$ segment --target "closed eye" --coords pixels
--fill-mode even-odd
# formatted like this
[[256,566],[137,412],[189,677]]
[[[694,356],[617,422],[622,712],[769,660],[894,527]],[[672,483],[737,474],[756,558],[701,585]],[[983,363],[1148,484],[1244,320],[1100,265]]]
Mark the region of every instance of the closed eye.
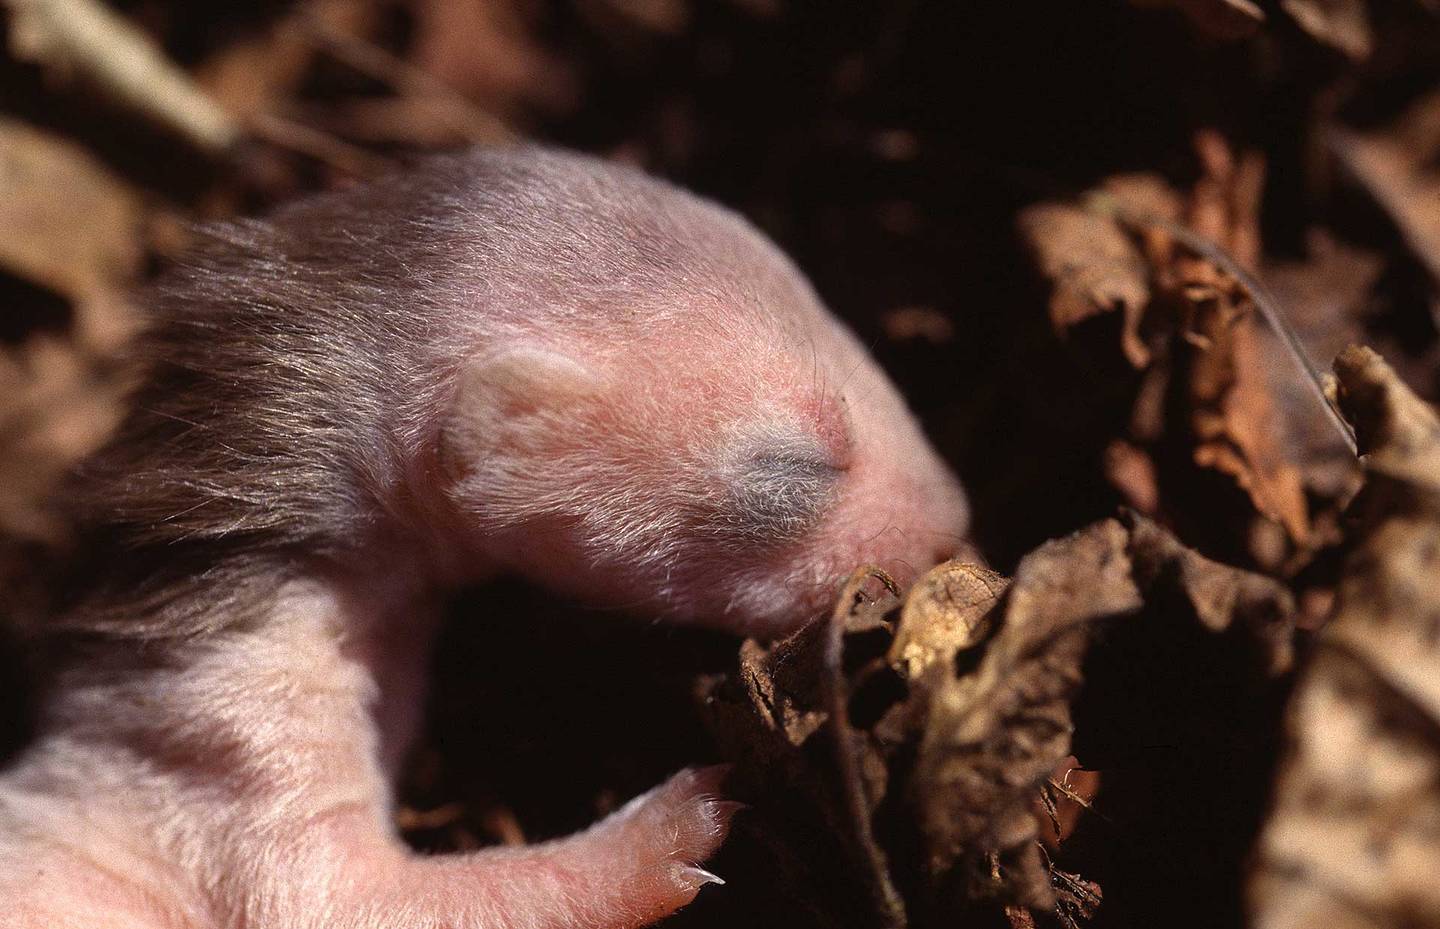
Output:
[[743,458],[729,476],[730,488],[721,522],[724,527],[745,540],[757,542],[794,540],[809,531],[820,519],[842,471],[827,461],[820,449],[804,442],[795,445],[766,447]]

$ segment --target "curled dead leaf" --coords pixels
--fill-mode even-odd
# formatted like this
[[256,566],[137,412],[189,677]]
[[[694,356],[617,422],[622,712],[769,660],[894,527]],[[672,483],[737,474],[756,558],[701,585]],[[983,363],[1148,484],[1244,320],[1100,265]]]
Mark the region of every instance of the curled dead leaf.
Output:
[[1255,645],[1241,662],[1249,679],[1263,685],[1288,668],[1291,600],[1276,582],[1208,561],[1141,516],[1127,514],[1043,545],[1021,561],[1012,582],[983,567],[955,562],[933,569],[900,602],[882,574],[866,568],[852,576],[833,614],[770,646],[746,641],[735,673],[705,681],[702,691],[707,717],[762,813],[748,826],[789,889],[809,898],[818,925],[896,926],[942,924],[973,907],[1001,904],[1019,915],[1052,912],[1070,925],[1094,912],[1102,896],[1099,886],[1058,865],[1040,842],[1041,811],[1057,771],[1072,766],[1072,704],[1081,690],[1096,630],[1152,622],[1155,612],[1190,624],[1198,637],[1236,636]]
[[990,630],[989,611],[1009,585],[1009,579],[983,566],[961,562],[947,562],[933,569],[920,579],[907,597],[887,659],[909,679],[919,678],[932,664],[953,661],[957,652],[980,644]]
[[[1070,750],[1069,700],[1080,683],[1080,666],[1093,622],[1139,609],[1140,597],[1130,580],[1125,531],[1116,521],[1107,521],[1064,539],[1050,542],[1023,559],[996,618],[997,630],[974,669],[934,664],[912,683],[911,699],[924,720],[910,795],[927,851],[927,867],[936,883],[955,879],[949,876],[958,867],[971,887],[985,874],[987,855],[1001,862],[1008,901],[1044,911],[1055,905],[1049,875],[1036,844],[1039,824],[1030,810],[1037,790]],[[933,607],[909,613],[916,618],[933,615]]]
[[[1218,545],[1223,550],[1241,553],[1276,574],[1290,571],[1320,545],[1305,490],[1320,483],[1343,492],[1344,481],[1306,482],[1311,461],[1283,427],[1297,404],[1303,416],[1331,414],[1303,369],[1289,354],[1289,341],[1272,334],[1255,312],[1262,302],[1251,273],[1260,256],[1259,207],[1265,173],[1263,159],[1254,151],[1236,151],[1218,131],[1201,130],[1194,139],[1201,176],[1184,199],[1152,176],[1116,175],[1081,199],[1082,206],[1052,202],[1029,207],[1018,224],[1041,275],[1051,283],[1050,318],[1057,333],[1068,338],[1084,322],[1123,310],[1117,339],[1118,354],[1140,371],[1128,435],[1115,435],[1108,445],[1106,467],[1111,483],[1142,512],[1166,514],[1201,535],[1243,529]],[[1211,502],[1226,507],[1230,517],[1217,519]],[[1267,528],[1279,524],[1285,537]],[[1319,464],[1334,471],[1332,459]]]
[[1440,419],[1370,349],[1350,348],[1336,362],[1342,402],[1365,452],[1366,485],[1354,504],[1356,543],[1339,586],[1337,615],[1321,633],[1288,712],[1289,746],[1277,780],[1275,805],[1260,841],[1258,865],[1250,886],[1253,924],[1261,929],[1320,925],[1358,927],[1437,924],[1440,920],[1440,792],[1440,653],[1436,633],[1440,623]]
[[[849,697],[864,681],[847,677],[847,669],[859,665],[872,672],[889,670],[876,643],[890,644],[887,615],[899,605],[899,590],[882,570],[861,567],[850,576],[832,613],[769,647],[749,639],[741,647],[738,670],[732,676],[702,681],[701,700],[716,736],[755,791],[776,798],[780,807],[806,811],[790,834],[763,833],[757,837],[774,866],[801,895],[824,900],[819,907],[844,916],[839,925],[905,927],[905,907],[890,876],[888,862],[872,831],[872,815],[887,786],[885,764],[849,721]],[[832,852],[829,861],[798,849],[817,845]],[[843,882],[831,879],[836,870],[848,877]]]
[[1020,232],[1032,252],[1039,270],[1053,283],[1049,306],[1052,327],[1061,335],[1088,319],[1116,312],[1122,317],[1121,342],[1126,359],[1137,369],[1150,363],[1150,353],[1139,332],[1141,317],[1150,299],[1149,272],[1141,255],[1124,231],[1110,218],[1076,206],[1044,202],[1023,210],[1018,221]]
[[[1182,363],[1187,370],[1195,464],[1227,475],[1250,496],[1257,511],[1281,524],[1295,545],[1305,546],[1310,540],[1310,520],[1301,471],[1279,440],[1281,416],[1267,372],[1284,359],[1269,351],[1254,311],[1255,296],[1206,256],[1179,253],[1173,259],[1170,293],[1182,320],[1185,347]],[[1254,267],[1259,258],[1258,216],[1264,165],[1252,152],[1236,156],[1218,132],[1198,132],[1196,146],[1203,172],[1190,197],[1189,219],[1193,229],[1230,252],[1241,266]]]

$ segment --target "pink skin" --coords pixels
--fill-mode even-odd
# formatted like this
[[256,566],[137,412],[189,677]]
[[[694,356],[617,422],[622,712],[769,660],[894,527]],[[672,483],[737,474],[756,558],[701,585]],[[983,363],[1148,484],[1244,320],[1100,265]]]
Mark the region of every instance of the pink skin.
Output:
[[0,927],[243,927],[247,929],[620,929],[647,925],[686,904],[714,877],[698,867],[723,842],[734,807],[720,798],[722,771],[686,770],[583,833],[540,845],[433,858],[408,853],[389,827],[389,780],[414,730],[439,593],[507,569],[596,604],[748,634],[781,634],[826,608],[844,574],[861,562],[877,563],[905,582],[961,545],[968,514],[961,488],[928,445],[892,385],[774,248],[727,214],[688,198],[673,208],[696,213],[716,252],[744,270],[744,300],[718,286],[697,289],[685,312],[628,327],[622,316],[582,332],[507,330],[477,335],[404,485],[386,507],[393,518],[342,563],[328,562],[284,586],[264,619],[173,647],[163,655],[111,655],[77,669],[59,683],[42,739],[0,782]]
[[[550,333],[521,332],[500,352],[482,353],[460,374],[457,400],[439,439],[440,480],[422,536],[438,523],[450,528],[434,548],[460,556],[459,574],[483,563],[518,571],[560,592],[654,616],[767,637],[785,633],[827,606],[842,578],[861,563],[876,563],[906,585],[922,570],[963,548],[969,510],[959,484],[927,442],[898,392],[851,333],[830,315],[798,272],[764,240],[744,228],[720,245],[751,270],[744,295],[684,296],[689,312],[655,326],[629,328],[621,324],[561,341]],[[726,527],[735,517],[723,500],[748,452],[775,446],[814,456],[829,473],[830,491],[794,538],[773,538],[763,526],[735,538]]]
[[[193,646],[174,667],[70,684],[47,737],[7,779],[0,804],[7,831],[0,843],[0,926],[42,929],[109,927],[278,927],[346,929],[492,927],[644,926],[683,905],[713,878],[697,866],[723,841],[734,807],[718,797],[722,769],[685,770],[582,834],[541,845],[435,858],[414,856],[403,847],[388,824],[388,792],[376,749],[376,730],[367,711],[375,690],[367,664],[335,645],[334,624],[393,622],[406,601],[383,602],[395,590],[364,590],[364,604],[322,584],[303,582],[287,592],[263,634],[237,634]],[[144,714],[121,712],[127,706],[144,705]]]

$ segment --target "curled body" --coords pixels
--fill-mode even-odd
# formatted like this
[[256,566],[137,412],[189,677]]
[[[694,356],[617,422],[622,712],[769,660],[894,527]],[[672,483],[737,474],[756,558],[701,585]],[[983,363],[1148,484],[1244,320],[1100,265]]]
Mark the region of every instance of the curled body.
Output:
[[0,779],[0,899],[17,902],[0,915],[3,926],[262,927],[621,927],[645,925],[688,901],[711,876],[697,866],[722,842],[730,813],[714,771],[686,771],[580,835],[522,849],[420,859],[406,851],[388,827],[388,781],[416,723],[436,605],[448,590],[503,572],[519,573],[568,596],[654,618],[764,636],[782,633],[822,609],[845,571],[868,560],[905,577],[955,550],[966,528],[965,498],[886,378],[783,255],[735,214],[632,170],[538,148],[443,155],[376,183],[303,201],[266,218],[206,228],[194,253],[145,295],[155,325],[140,343],[151,374],[116,442],[81,468],[67,496],[99,553],[73,597],[35,633],[65,656],[46,700],[39,739]]

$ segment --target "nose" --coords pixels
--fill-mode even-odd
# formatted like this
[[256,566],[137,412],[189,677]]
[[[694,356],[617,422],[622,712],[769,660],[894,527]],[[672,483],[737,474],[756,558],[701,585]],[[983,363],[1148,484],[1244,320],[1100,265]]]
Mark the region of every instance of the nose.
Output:
[[946,542],[934,548],[930,559],[931,563],[939,563],[950,560],[955,557],[961,546],[958,541]]
[[948,561],[957,561],[984,565],[985,561],[975,544],[967,538],[952,534],[948,534],[930,547],[930,556],[929,565],[937,564]]
[[925,537],[932,564],[954,559],[982,563],[977,550],[968,538],[969,520],[969,508],[967,499],[958,481],[940,465],[941,475],[920,498],[926,502],[918,515],[929,532]]
[[976,545],[967,538],[953,540],[944,547],[944,553],[938,556],[940,561],[951,560],[984,566],[988,566],[988,563]]

